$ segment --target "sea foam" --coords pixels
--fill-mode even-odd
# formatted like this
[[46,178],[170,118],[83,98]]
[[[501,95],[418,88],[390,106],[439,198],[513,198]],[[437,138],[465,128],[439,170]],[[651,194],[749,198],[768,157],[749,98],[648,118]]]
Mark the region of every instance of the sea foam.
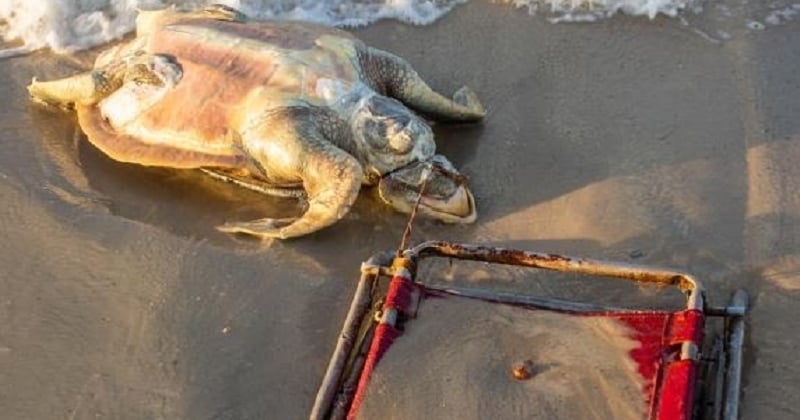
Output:
[[652,19],[661,14],[672,17],[676,16],[679,12],[695,6],[699,1],[695,0],[502,0],[519,8],[525,8],[533,14],[543,13],[551,16],[550,20],[554,22],[580,22],[593,21],[619,13],[623,13],[635,16],[646,16]]
[[[67,53],[99,45],[119,39],[133,30],[138,9],[158,9],[172,6],[190,11],[212,3],[225,4],[239,9],[255,19],[280,19],[301,20],[329,25],[350,27],[367,25],[381,19],[395,19],[412,24],[423,25],[430,24],[457,6],[470,0],[148,0],[0,0],[0,35],[8,48],[0,49],[0,57],[12,56],[47,47],[58,53]],[[517,7],[553,22],[597,22],[619,13],[654,18],[659,15],[675,17],[697,32],[705,33],[709,39],[726,40],[738,31],[758,31],[770,26],[778,26],[794,20],[800,12],[800,4],[793,0],[773,0],[766,2],[759,0],[473,0],[493,3],[497,7]]]
[[597,0],[495,0],[527,11],[532,15],[540,16],[554,23],[568,23],[597,22],[618,14],[624,14],[634,16],[645,16],[653,19],[660,15],[674,18],[706,39],[717,42],[727,40],[742,32],[760,31],[769,27],[780,26],[793,21],[800,15],[800,4],[795,0]]
[[12,55],[47,47],[58,53],[67,53],[99,45],[122,37],[133,30],[137,9],[157,9],[173,6],[187,10],[196,9],[212,3],[224,4],[241,10],[256,19],[286,19],[307,21],[336,26],[357,26],[366,25],[380,19],[396,19],[418,25],[429,24],[465,0],[270,0],[42,0],[38,1],[22,0],[0,0],[0,29],[4,41],[22,43],[20,47],[10,48],[0,55]]

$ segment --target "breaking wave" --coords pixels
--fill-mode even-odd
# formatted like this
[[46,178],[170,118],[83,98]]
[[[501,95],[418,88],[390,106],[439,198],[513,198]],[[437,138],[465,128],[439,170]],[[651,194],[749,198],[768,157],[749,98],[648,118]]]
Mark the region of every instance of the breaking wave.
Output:
[[[283,19],[300,20],[338,26],[363,26],[382,19],[394,19],[417,25],[430,24],[466,0],[183,0],[0,0],[0,32],[7,48],[0,50],[0,57],[20,54],[46,47],[58,53],[66,53],[88,48],[119,39],[133,30],[137,9],[157,9],[171,6],[191,10],[213,3],[225,4],[240,9],[255,19]],[[595,22],[620,13],[653,18],[659,15],[674,17],[709,14],[707,21],[725,22],[729,25],[715,25],[710,36],[723,40],[729,38],[736,27],[755,31],[793,21],[800,12],[800,4],[787,0],[764,2],[755,0],[471,0],[496,2],[498,7],[516,7],[554,22]]]

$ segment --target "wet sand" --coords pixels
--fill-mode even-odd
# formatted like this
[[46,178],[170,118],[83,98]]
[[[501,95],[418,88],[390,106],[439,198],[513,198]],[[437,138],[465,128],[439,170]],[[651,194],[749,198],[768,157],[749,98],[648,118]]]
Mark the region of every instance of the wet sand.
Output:
[[[603,317],[578,317],[550,311],[540,311],[463,298],[448,296],[425,300],[420,306],[417,318],[405,324],[403,335],[394,342],[373,373],[363,402],[359,407],[359,419],[463,419],[598,419],[639,420],[647,417],[648,409],[642,390],[645,384],[628,352],[637,348],[639,343],[630,338],[630,328],[617,320]],[[512,378],[511,367],[527,360],[531,377],[520,381]]]
[[[793,396],[800,391],[796,332],[800,318],[800,170],[795,163],[800,159],[800,34],[795,23],[750,34],[724,44],[712,44],[674,20],[617,18],[595,25],[551,25],[504,6],[473,1],[426,28],[386,22],[356,31],[366,42],[406,57],[439,91],[452,92],[464,83],[476,89],[490,113],[483,126],[436,126],[439,149],[470,177],[481,215],[474,226],[446,226],[420,221],[413,239],[453,239],[674,267],[693,273],[707,284],[713,304],[723,304],[734,289],[744,286],[755,299],[748,325],[742,418],[795,418],[800,414]],[[70,73],[76,66],[73,60],[41,53],[0,63],[0,86],[5,105],[0,111],[0,303],[0,418],[163,418],[210,419],[301,418],[307,415],[354,289],[359,263],[374,251],[396,247],[407,218],[389,212],[366,190],[347,219],[317,234],[289,242],[264,245],[215,232],[213,226],[227,220],[286,215],[297,209],[291,201],[268,199],[188,173],[138,167],[109,161],[77,136],[72,116],[31,107],[23,89],[33,75],[44,78]],[[502,280],[502,288],[607,302],[652,299],[647,292],[575,282],[530,285],[515,271]]]

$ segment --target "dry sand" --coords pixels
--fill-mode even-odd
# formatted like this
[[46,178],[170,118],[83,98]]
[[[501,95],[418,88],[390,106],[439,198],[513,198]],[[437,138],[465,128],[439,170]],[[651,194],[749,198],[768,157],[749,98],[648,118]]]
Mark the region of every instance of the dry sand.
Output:
[[[734,289],[745,286],[756,300],[748,324],[742,418],[797,418],[800,414],[795,398],[800,390],[800,365],[797,361],[800,282],[800,83],[800,31],[795,23],[718,44],[708,42],[674,20],[615,18],[597,25],[551,25],[504,6],[474,0],[426,28],[387,22],[357,31],[364,40],[408,58],[439,90],[451,91],[466,83],[478,92],[490,113],[483,127],[436,127],[440,150],[470,176],[481,213],[477,225],[452,227],[423,222],[415,230],[416,239],[453,239],[624,260],[681,268],[706,281],[713,303],[723,303]],[[34,74],[42,78],[69,73],[75,66],[70,60],[39,52],[34,56],[0,62],[0,87],[4,100],[0,115],[0,384],[0,417],[11,419],[165,418],[212,419],[301,418],[307,414],[353,291],[359,262],[374,251],[394,247],[406,218],[386,211],[366,192],[348,218],[330,229],[300,240],[265,247],[214,232],[213,224],[260,215],[280,216],[293,210],[292,202],[266,199],[191,175],[113,163],[80,140],[71,117],[30,107],[23,88]],[[608,300],[620,296],[619,289],[562,283],[549,288],[560,295],[584,295]],[[502,287],[530,291],[524,282],[511,278]]]

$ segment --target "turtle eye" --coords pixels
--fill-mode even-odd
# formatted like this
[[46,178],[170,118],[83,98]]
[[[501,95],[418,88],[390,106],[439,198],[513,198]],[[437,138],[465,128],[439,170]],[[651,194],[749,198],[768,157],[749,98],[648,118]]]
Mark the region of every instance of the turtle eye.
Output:
[[387,145],[387,132],[385,123],[380,120],[369,118],[364,123],[363,130],[364,130],[363,134],[369,145],[370,146],[376,149],[384,149]]
[[391,98],[378,95],[370,97],[366,104],[367,108],[372,115],[390,116],[391,115],[396,114],[398,109],[402,109],[403,105],[398,101],[392,98]]
[[396,115],[397,116],[387,117],[383,118],[386,127],[387,133],[391,135],[401,133],[405,131],[410,122],[410,118],[408,116],[404,116]]

